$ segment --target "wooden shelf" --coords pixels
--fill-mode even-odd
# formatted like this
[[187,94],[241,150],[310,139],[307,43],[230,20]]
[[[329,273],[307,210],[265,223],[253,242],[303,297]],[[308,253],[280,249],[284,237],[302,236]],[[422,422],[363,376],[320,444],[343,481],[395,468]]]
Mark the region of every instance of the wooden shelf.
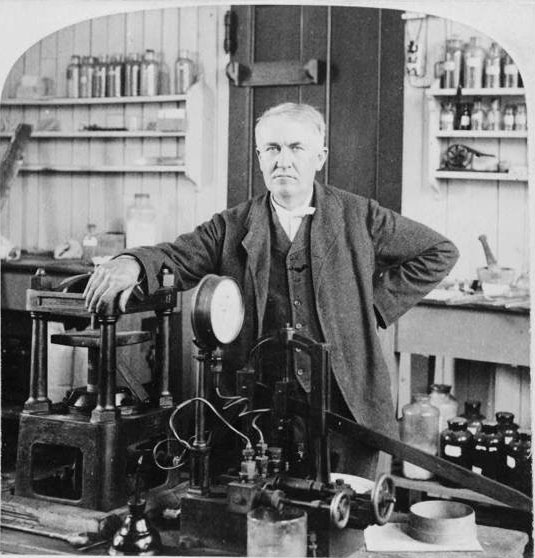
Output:
[[473,138],[518,139],[527,139],[527,131],[493,131],[483,130],[479,131],[469,130],[449,130],[451,131],[441,130],[436,133],[436,137],[443,138]]
[[[146,131],[86,131],[72,132],[50,131],[38,131],[31,134],[31,139],[63,139],[108,138],[112,139],[117,138],[155,138],[178,137],[186,137],[186,132],[182,131],[172,132]],[[0,138],[8,139],[12,137],[12,133],[0,133]]]
[[[525,88],[464,88],[461,91],[462,96],[490,96],[494,97],[503,96],[523,96],[525,93]],[[435,88],[431,88],[427,90],[427,95],[433,97],[453,97],[457,95],[457,89]]]
[[527,177],[523,178],[513,175],[509,173],[501,172],[461,171],[444,171],[440,170],[435,172],[434,177],[437,179],[460,180],[473,180],[496,181],[504,181],[527,182]]
[[57,97],[33,99],[0,99],[0,105],[9,106],[39,106],[90,105],[130,104],[135,103],[141,104],[150,103],[179,102],[186,100],[186,95],[182,94],[180,95],[169,95],[126,97],[81,98],[61,98]]
[[21,167],[19,172],[30,173],[98,173],[102,174],[111,173],[184,173],[186,169],[184,165],[157,165],[145,166],[141,165],[111,166],[69,166],[47,165],[26,165]]

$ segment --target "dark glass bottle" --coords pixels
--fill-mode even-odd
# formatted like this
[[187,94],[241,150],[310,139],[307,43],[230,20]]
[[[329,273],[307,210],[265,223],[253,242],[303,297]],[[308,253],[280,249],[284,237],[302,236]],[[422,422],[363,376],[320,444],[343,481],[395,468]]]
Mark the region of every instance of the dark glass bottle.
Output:
[[471,468],[472,460],[473,436],[471,432],[467,430],[468,421],[464,418],[460,417],[456,417],[447,421],[448,428],[442,431],[440,438],[440,456],[449,461],[458,465],[469,469]]
[[498,430],[496,422],[484,421],[482,425],[482,429],[474,438],[474,447],[472,455],[472,471],[495,480],[502,478],[504,466],[505,456],[503,436]]
[[461,114],[459,125],[459,129],[462,130],[467,130],[471,129],[471,107],[469,104],[465,104],[463,107]]
[[482,425],[482,421],[486,418],[480,411],[481,406],[481,402],[476,400],[466,400],[464,406],[464,413],[459,416],[466,418],[468,422],[467,429],[475,436],[481,429]]
[[504,444],[508,444],[512,441],[518,439],[518,433],[519,425],[514,422],[514,413],[502,411],[495,414],[498,427],[498,431],[502,433],[504,440]]
[[504,473],[502,481],[506,484],[531,496],[531,434],[527,431],[520,431],[518,438],[505,446],[505,462]]

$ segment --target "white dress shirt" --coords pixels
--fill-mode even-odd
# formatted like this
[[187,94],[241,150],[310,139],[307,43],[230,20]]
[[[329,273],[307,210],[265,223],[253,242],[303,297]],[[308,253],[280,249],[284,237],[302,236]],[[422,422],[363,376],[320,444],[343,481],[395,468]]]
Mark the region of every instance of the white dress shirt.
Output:
[[312,191],[307,201],[302,205],[292,210],[287,210],[276,201],[273,195],[271,195],[271,202],[275,210],[280,223],[283,229],[286,233],[291,242],[294,238],[300,226],[303,219],[306,215],[313,215],[316,209],[310,205],[312,200],[313,192]]

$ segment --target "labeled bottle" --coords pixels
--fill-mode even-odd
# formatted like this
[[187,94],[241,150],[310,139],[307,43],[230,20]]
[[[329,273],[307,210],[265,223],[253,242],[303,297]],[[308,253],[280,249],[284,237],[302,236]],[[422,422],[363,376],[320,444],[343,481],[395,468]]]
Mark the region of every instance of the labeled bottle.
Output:
[[501,72],[502,50],[500,46],[496,42],[492,42],[487,55],[485,63],[485,72],[484,87],[489,88],[499,88],[501,84]]
[[90,68],[90,61],[88,56],[84,56],[81,60],[80,71],[80,80],[79,93],[81,98],[87,98],[91,96],[92,76],[92,72]]
[[483,421],[486,417],[482,414],[480,410],[481,406],[481,402],[476,400],[466,400],[464,406],[464,413],[459,416],[467,419],[467,429],[474,435],[478,433],[481,430]]
[[101,98],[106,96],[106,64],[104,60],[95,57],[95,64],[93,76],[93,88],[92,86],[93,97]]
[[155,57],[155,52],[151,49],[146,49],[141,66],[141,96],[154,96],[158,94],[157,88],[158,80],[158,66]]
[[514,127],[514,113],[513,106],[509,105],[507,105],[504,110],[503,117],[503,127],[504,131],[513,131]]
[[495,480],[502,478],[504,468],[505,456],[503,437],[499,431],[497,423],[488,421],[483,421],[482,430],[474,436],[474,447],[472,455],[472,471]]
[[67,68],[66,74],[67,82],[67,97],[72,98],[80,98],[80,57],[76,55],[71,56],[71,61]]
[[474,100],[474,104],[471,112],[470,119],[470,129],[475,130],[483,130],[484,124],[485,114],[483,110],[481,98],[477,97]]
[[455,113],[453,105],[450,101],[442,105],[440,116],[440,129],[448,131],[454,130]]
[[125,69],[125,96],[139,96],[140,92],[140,62],[138,54],[133,54],[126,58]]
[[186,51],[181,51],[175,63],[175,94],[184,94],[194,82],[195,76],[195,66],[193,60],[191,59]]
[[526,108],[525,104],[517,104],[514,117],[514,129],[517,131],[527,131],[527,119]]
[[501,128],[501,121],[500,100],[496,98],[491,101],[491,107],[487,115],[487,129],[493,131],[499,131]]
[[459,129],[462,130],[469,130],[471,126],[471,114],[470,105],[468,104],[464,104],[461,114],[459,125]]
[[505,446],[505,464],[503,482],[529,496],[532,496],[532,468],[531,445],[531,433],[525,430],[521,430],[517,439],[512,441]]
[[470,470],[472,463],[473,435],[467,428],[469,422],[464,418],[460,417],[456,417],[448,420],[448,428],[442,431],[440,437],[440,456],[449,461]]
[[[439,410],[431,404],[429,395],[423,394],[414,394],[411,403],[404,406],[402,410],[401,431],[401,437],[402,441],[414,447],[435,456],[438,452],[439,420]],[[418,466],[412,464],[403,460],[402,471],[404,476],[412,479],[427,480],[433,477],[432,473]]]
[[124,92],[124,61],[122,55],[118,55],[115,62],[114,66],[115,78],[114,83],[115,87],[113,96],[118,97],[123,96]]
[[498,431],[501,432],[504,438],[504,443],[508,444],[512,441],[517,439],[518,433],[519,425],[514,422],[514,414],[510,412],[501,411],[495,413],[496,420],[498,427]]
[[157,227],[156,212],[154,208],[151,204],[149,194],[143,193],[136,193],[134,197],[134,203],[127,209],[126,228],[126,247],[129,248],[138,246],[153,245],[157,243]]
[[447,421],[457,416],[458,414],[458,402],[451,394],[451,386],[444,384],[432,384],[430,387],[430,403],[439,410],[439,425],[438,423],[439,432],[442,432],[447,426]]
[[462,41],[458,38],[451,38],[446,41],[446,52],[444,66],[444,71],[443,86],[446,88],[457,88],[460,84],[462,61]]
[[117,61],[115,56],[111,56],[108,61],[107,66],[106,75],[107,73],[106,80],[106,97],[114,97],[116,89],[116,72],[115,72]]
[[465,70],[464,74],[465,82],[464,84],[466,88],[481,88],[483,85],[483,67],[486,54],[483,48],[479,45],[478,38],[474,36],[470,38],[470,40],[465,51],[464,60],[464,66]]
[[506,53],[504,59],[504,69],[503,67],[504,75],[504,87],[509,88],[515,88],[519,87],[519,76],[518,69],[515,63],[510,55]]
[[98,242],[98,238],[95,232],[96,228],[95,224],[88,224],[86,233],[82,240],[82,256],[83,262],[89,265],[93,265],[93,257],[97,256]]

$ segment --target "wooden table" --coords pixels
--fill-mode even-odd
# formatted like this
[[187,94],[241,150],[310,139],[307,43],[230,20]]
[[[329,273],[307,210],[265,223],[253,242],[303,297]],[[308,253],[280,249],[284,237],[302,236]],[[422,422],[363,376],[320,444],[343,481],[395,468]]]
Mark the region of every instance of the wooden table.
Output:
[[454,385],[454,359],[462,359],[518,366],[529,366],[530,330],[529,310],[522,308],[507,308],[483,303],[465,304],[452,304],[425,300],[400,318],[397,327],[395,349],[399,354],[398,401],[398,411],[411,400],[411,354],[436,355],[435,382]]

